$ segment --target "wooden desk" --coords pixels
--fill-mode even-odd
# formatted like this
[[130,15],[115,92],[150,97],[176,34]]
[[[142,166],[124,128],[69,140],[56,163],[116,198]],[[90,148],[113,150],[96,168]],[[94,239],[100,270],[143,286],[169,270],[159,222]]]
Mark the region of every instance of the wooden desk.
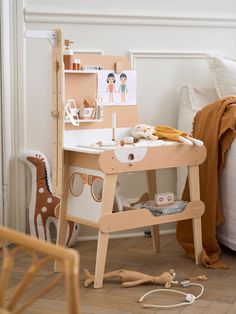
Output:
[[[98,72],[74,71],[64,71],[63,58],[63,39],[61,31],[57,29],[57,43],[53,50],[53,105],[52,109],[53,123],[53,164],[52,171],[53,193],[62,198],[59,216],[59,223],[57,243],[63,245],[65,244],[67,220],[75,221],[98,229],[98,239],[94,288],[102,287],[104,271],[108,245],[109,233],[129,229],[148,226],[153,226],[154,251],[159,251],[159,224],[186,219],[192,219],[194,236],[195,258],[197,265],[202,250],[201,217],[204,211],[204,204],[200,201],[199,184],[199,171],[198,166],[204,161],[206,154],[205,147],[191,146],[175,143],[166,143],[161,146],[153,146],[152,140],[143,145],[122,147],[106,150],[102,150],[90,145],[100,140],[111,140],[111,128],[112,114],[116,115],[117,140],[124,139],[124,136],[130,136],[130,129],[140,122],[136,103],[104,105],[102,121],[84,121],[78,127],[64,122],[65,115],[64,108],[67,99],[74,99],[79,109],[86,98],[93,99],[94,93],[98,93]],[[143,208],[127,211],[112,213],[117,179],[118,174],[127,172],[146,171],[148,180],[150,198],[153,199],[157,191],[156,182],[156,169],[184,166],[188,166],[188,171],[190,190],[190,202],[182,213],[159,217],[153,216],[148,209]],[[123,56],[110,56],[90,54],[76,54],[84,65],[97,65],[105,70],[114,72],[117,76],[124,71],[130,71],[132,68],[128,59]],[[94,188],[102,182],[102,195],[95,195]],[[135,81],[132,86],[136,86]]]
[[[150,226],[158,226],[159,224],[188,219],[192,219],[196,265],[199,263],[202,247],[201,222],[201,217],[204,212],[204,204],[200,201],[199,184],[199,171],[198,166],[204,161],[206,154],[205,146],[192,146],[172,142],[160,146],[122,147],[115,149],[101,151],[101,150],[81,148],[79,147],[71,149],[67,148],[64,152],[65,156],[65,162],[64,167],[65,171],[64,192],[59,222],[59,231],[58,244],[64,244],[66,233],[66,220],[75,221],[98,229],[98,238],[94,287],[98,288],[102,287],[107,252],[109,233],[119,231],[135,228]],[[156,175],[155,170],[159,169],[176,167],[188,165],[188,173],[190,193],[190,201],[183,212],[174,214],[156,217],[152,215],[148,209],[143,208],[127,211],[112,213],[114,199],[117,179],[118,174],[127,172],[146,171],[148,178],[150,196],[153,198],[156,191]],[[76,196],[72,194],[70,185],[72,178],[75,173],[83,173],[89,175],[92,171],[97,177],[101,177],[103,181],[102,198],[100,203],[94,201],[93,205],[89,200],[87,205]],[[156,251],[159,251],[159,230],[154,228],[154,246]],[[96,214],[92,213],[96,210]]]

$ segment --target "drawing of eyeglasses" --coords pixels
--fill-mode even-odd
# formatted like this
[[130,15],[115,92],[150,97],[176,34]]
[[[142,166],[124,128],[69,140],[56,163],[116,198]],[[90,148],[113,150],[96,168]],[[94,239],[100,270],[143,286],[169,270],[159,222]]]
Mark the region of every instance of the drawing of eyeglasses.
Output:
[[74,172],[71,176],[69,182],[69,189],[71,193],[74,197],[78,197],[81,196],[87,183],[90,187],[90,191],[93,198],[96,202],[101,202],[102,198],[103,178],[94,175],[90,175],[83,173],[78,172]]

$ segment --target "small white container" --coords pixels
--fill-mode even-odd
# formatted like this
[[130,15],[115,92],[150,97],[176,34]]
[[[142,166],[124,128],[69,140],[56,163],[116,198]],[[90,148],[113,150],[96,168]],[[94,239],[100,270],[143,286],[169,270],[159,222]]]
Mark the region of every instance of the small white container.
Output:
[[91,119],[93,117],[94,109],[95,108],[89,107],[89,108],[87,107],[82,109],[81,109],[79,113],[80,120],[81,119]]

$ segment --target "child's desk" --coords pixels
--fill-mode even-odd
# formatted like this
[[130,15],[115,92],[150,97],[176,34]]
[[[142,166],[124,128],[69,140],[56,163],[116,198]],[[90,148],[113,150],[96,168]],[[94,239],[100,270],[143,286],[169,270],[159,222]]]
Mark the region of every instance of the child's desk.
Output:
[[[187,219],[192,219],[195,251],[195,259],[198,264],[202,249],[201,226],[201,217],[204,211],[204,204],[200,201],[199,188],[198,165],[202,163],[205,158],[205,147],[191,146],[185,144],[171,143],[167,143],[162,146],[134,146],[122,147],[115,149],[104,150],[82,146],[65,147],[65,172],[66,174],[64,183],[65,189],[60,216],[60,229],[58,243],[63,244],[65,239],[65,225],[65,220],[75,221],[98,229],[98,239],[94,287],[99,289],[102,285],[109,237],[110,232],[120,231],[135,228],[149,226],[155,226],[164,223]],[[150,195],[152,199],[156,191],[155,169],[176,167],[188,165],[188,171],[191,201],[182,213],[168,215],[157,217],[153,216],[148,209],[143,208],[120,212],[112,213],[114,199],[117,179],[118,174],[128,172],[142,171],[147,171]],[[102,178],[103,182],[102,197],[100,202],[90,196],[89,191],[93,187],[90,186],[89,177],[95,179]],[[87,190],[83,192],[86,198],[79,201],[71,186],[75,175],[80,176],[87,186],[82,188]],[[157,252],[159,249],[159,245],[158,230],[154,234],[154,241]]]
[[[104,149],[93,144],[101,140],[111,140],[111,125],[112,113],[116,114],[117,119],[116,140],[120,140],[129,135],[131,127],[138,123],[138,116],[136,104],[129,106],[112,106],[104,107],[104,116],[102,122],[95,122],[81,123],[78,128],[63,122],[64,117],[63,106],[66,98],[74,98],[79,103],[83,98],[96,93],[96,73],[64,73],[62,61],[62,43],[58,40],[58,46],[54,48],[54,59],[56,72],[55,77],[55,85],[53,114],[55,118],[54,139],[54,157],[53,176],[54,192],[62,197],[61,208],[59,215],[59,223],[57,243],[64,246],[66,235],[66,220],[78,222],[98,229],[98,238],[94,288],[102,287],[109,235],[112,232],[148,226],[153,226],[154,251],[159,251],[159,232],[158,225],[164,223],[187,219],[192,219],[196,263],[198,264],[202,248],[201,223],[201,217],[204,211],[204,204],[200,201],[199,184],[199,171],[198,166],[204,161],[206,154],[205,146],[191,146],[184,144],[166,142],[163,146],[153,146],[153,142],[148,142],[142,144],[111,147]],[[181,166],[188,166],[188,174],[191,200],[183,212],[174,214],[157,217],[153,216],[148,209],[143,208],[113,213],[113,205],[118,174],[123,173],[141,171],[146,171],[148,180],[149,192],[150,199],[154,199],[156,191],[156,169],[178,167]],[[123,57],[119,57],[91,55],[80,55],[81,62],[85,64],[95,64],[110,70],[114,69],[114,65],[130,70],[129,61]]]

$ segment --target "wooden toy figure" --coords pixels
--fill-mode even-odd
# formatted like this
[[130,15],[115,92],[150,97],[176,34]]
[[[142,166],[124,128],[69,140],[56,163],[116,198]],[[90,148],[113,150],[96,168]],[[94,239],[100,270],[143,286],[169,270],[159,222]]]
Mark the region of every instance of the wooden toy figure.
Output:
[[109,103],[113,103],[114,101],[114,92],[116,92],[115,85],[115,75],[113,73],[109,73],[107,77],[107,88],[106,92],[110,93],[109,94]]
[[120,79],[121,83],[119,88],[118,93],[120,93],[121,97],[121,102],[126,102],[126,94],[128,91],[127,85],[126,83],[127,79],[127,75],[125,73],[121,73],[120,75]]
[[[109,278],[116,277],[120,278],[123,287],[131,287],[139,285],[145,283],[149,283],[157,285],[157,284],[166,286],[164,287],[166,288],[170,288],[173,280],[175,276],[175,273],[173,269],[171,269],[167,272],[164,272],[158,276],[153,276],[145,274],[140,272],[125,270],[118,270],[104,274],[104,279]],[[91,285],[94,281],[94,276],[86,269],[84,270],[85,276],[84,286],[87,287]]]

